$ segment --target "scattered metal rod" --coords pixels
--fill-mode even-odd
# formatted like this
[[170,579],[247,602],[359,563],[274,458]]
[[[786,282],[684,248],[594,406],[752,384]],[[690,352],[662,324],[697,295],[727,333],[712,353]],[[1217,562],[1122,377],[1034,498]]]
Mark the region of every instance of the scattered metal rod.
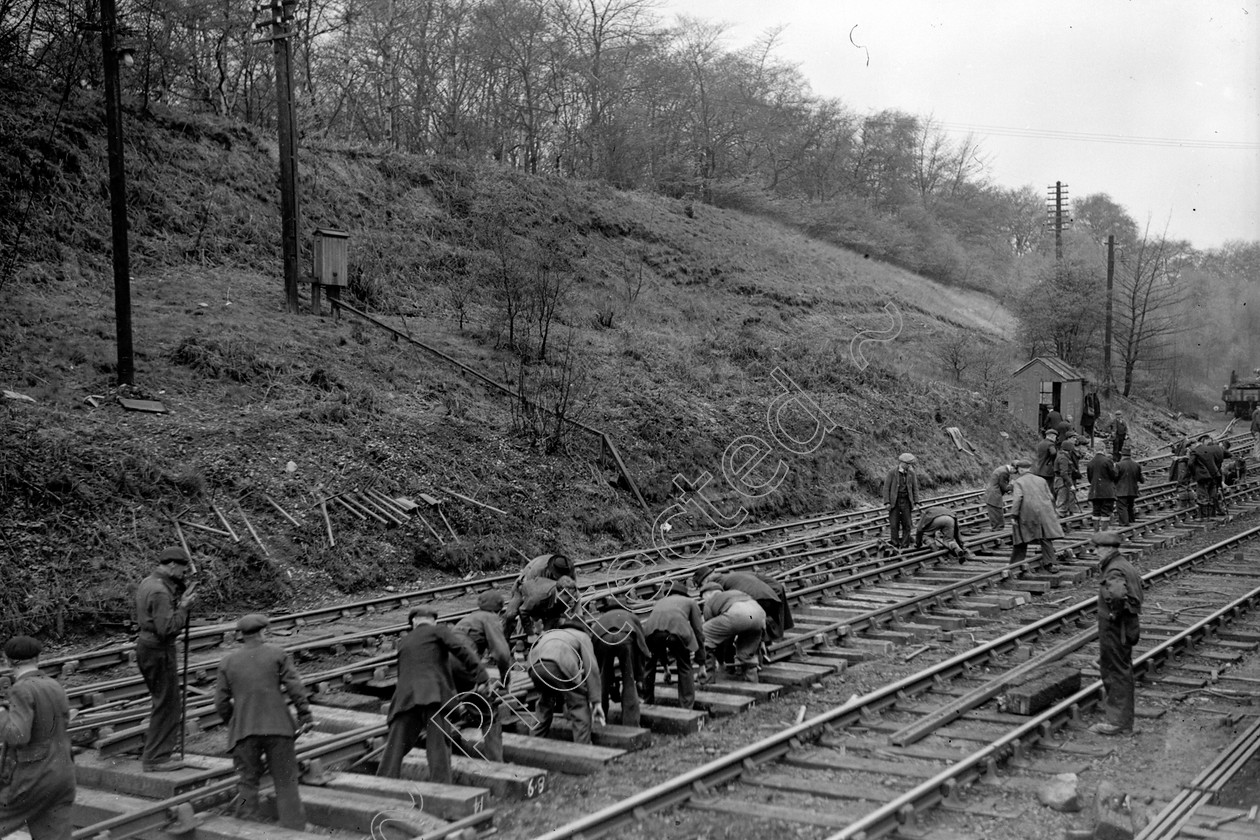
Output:
[[336,497],[332,500],[349,512],[358,519],[362,521],[367,521],[367,514],[356,505],[352,504],[348,497],[343,495]]
[[187,526],[196,529],[224,536],[234,536],[224,530],[186,520],[176,520],[178,524]]
[[270,554],[263,542],[249,520],[239,502],[236,508],[250,534],[261,550],[264,556],[269,558]]
[[211,502],[211,506],[214,511],[224,526],[228,533],[235,542],[240,542],[240,538],[236,533],[228,521],[225,515],[216,503]]
[[301,527],[300,523],[291,515],[277,502],[267,494],[264,493],[260,495],[269,503],[282,515],[296,527]]
[[450,495],[477,506],[500,514],[505,516],[508,515],[506,512],[496,507],[476,500],[470,497],[445,487],[440,487],[440,489]]

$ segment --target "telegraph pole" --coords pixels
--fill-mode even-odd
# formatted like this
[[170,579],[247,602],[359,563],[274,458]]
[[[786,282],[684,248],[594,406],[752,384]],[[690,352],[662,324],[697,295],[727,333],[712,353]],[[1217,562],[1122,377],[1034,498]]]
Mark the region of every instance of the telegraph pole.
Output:
[[1107,242],[1106,302],[1105,313],[1105,332],[1103,352],[1104,384],[1104,394],[1110,396],[1114,384],[1112,370],[1113,289],[1115,258],[1115,235],[1108,235]]
[[1049,213],[1050,217],[1049,224],[1053,227],[1055,235],[1055,242],[1056,264],[1061,265],[1063,256],[1062,237],[1065,221],[1064,204],[1067,197],[1067,185],[1057,180],[1047,202],[1050,209]]
[[127,206],[121,108],[121,87],[119,65],[122,55],[117,46],[117,17],[115,0],[100,0],[102,52],[103,56],[111,212],[117,348],[117,380],[119,385],[134,385],[134,359],[132,336]]
[[297,143],[295,110],[292,93],[292,78],[289,40],[293,34],[289,24],[294,18],[298,0],[270,0],[271,21],[257,24],[258,28],[271,27],[270,36],[261,40],[272,42],[276,82],[278,143],[280,166],[281,222],[283,264],[287,310],[295,315],[299,310],[299,288],[298,233],[300,214],[297,185]]

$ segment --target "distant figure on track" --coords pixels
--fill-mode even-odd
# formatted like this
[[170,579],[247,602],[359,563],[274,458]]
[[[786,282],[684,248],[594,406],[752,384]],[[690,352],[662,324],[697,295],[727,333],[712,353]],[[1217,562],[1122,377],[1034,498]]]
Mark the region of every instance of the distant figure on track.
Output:
[[66,692],[56,680],[40,671],[38,661],[43,646],[33,637],[19,635],[8,640],[3,648],[5,661],[12,670],[7,709],[0,707],[0,753],[6,756],[0,771],[0,837],[5,837],[25,826],[32,840],[63,840],[71,837],[76,784],[68,731],[69,705]]
[[1140,638],[1140,615],[1143,598],[1140,574],[1120,551],[1121,536],[1114,532],[1101,532],[1093,535],[1092,540],[1099,550],[1099,594],[1098,599],[1099,653],[1099,668],[1106,695],[1102,708],[1106,719],[1089,727],[1090,732],[1106,735],[1128,734],[1132,732],[1134,716],[1134,677],[1132,667],[1132,650]]
[[958,524],[957,518],[951,510],[943,506],[928,507],[921,517],[915,531],[915,548],[923,548],[925,536],[931,538],[933,546],[944,549],[953,557],[964,563],[974,557],[964,546]]
[[1088,436],[1088,444],[1092,448],[1094,444],[1094,431],[1096,423],[1101,414],[1101,407],[1096,384],[1090,382],[1088,392],[1083,399],[1080,424],[1082,433]]
[[913,509],[918,505],[919,491],[916,471],[914,466],[916,459],[913,454],[903,453],[898,458],[898,465],[886,474],[883,487],[883,496],[889,511],[890,541],[894,547],[905,548],[910,546]]
[[1010,564],[1022,563],[1026,558],[1029,544],[1035,543],[1040,547],[1043,568],[1052,569],[1055,556],[1053,540],[1064,536],[1063,532],[1054,508],[1053,499],[1044,480],[1032,473],[1019,475],[1012,483],[1012,537],[1013,549]]
[[985,508],[990,529],[995,531],[1003,529],[1005,523],[1004,508],[1004,496],[1011,492],[1011,482],[1013,478],[1019,476],[1019,469],[1026,469],[1031,466],[1031,462],[1024,460],[1015,460],[1010,463],[999,466],[990,475],[985,488]]
[[160,552],[157,569],[140,583],[135,596],[135,618],[139,631],[136,642],[136,661],[153,702],[141,759],[143,772],[166,772],[184,768],[184,763],[173,758],[181,723],[181,694],[177,656],[177,644],[188,620],[188,611],[195,598],[194,587],[184,587],[191,559],[181,547],[169,547]]
[[1058,453],[1058,433],[1053,430],[1047,430],[1043,439],[1036,446],[1031,473],[1042,479],[1052,497],[1055,471],[1055,463]]
[[1196,486],[1195,495],[1199,519],[1205,519],[1215,514],[1216,497],[1221,479],[1220,472],[1214,453],[1211,436],[1203,433],[1191,454],[1190,459],[1191,473]]
[[[265,772],[270,774],[274,785],[279,822],[283,827],[300,831],[306,829],[306,818],[299,792],[299,768],[295,748],[296,736],[312,723],[307,691],[289,654],[280,647],[266,643],[265,630],[269,625],[268,617],[260,614],[248,614],[235,623],[243,645],[222,658],[218,669],[214,699],[216,710],[228,727],[228,748],[240,777],[238,788],[238,817],[255,817],[259,808],[259,784]],[[297,726],[288,710],[291,702],[297,712]]]
[[1118,476],[1114,462],[1103,450],[1099,449],[1092,458],[1087,468],[1087,474],[1090,486],[1088,497],[1092,504],[1093,530],[1099,531],[1109,527],[1115,510],[1116,489],[1115,483]]
[[1062,518],[1073,515],[1079,511],[1076,496],[1076,483],[1081,477],[1079,470],[1079,456],[1075,447],[1076,436],[1070,432],[1060,445],[1058,454],[1055,461],[1055,474],[1053,488],[1057,513]]
[[1112,458],[1113,462],[1119,460],[1121,456],[1121,452],[1126,443],[1128,429],[1121,412],[1117,409],[1113,414],[1111,429]]
[[1144,475],[1140,464],[1132,458],[1132,449],[1127,446],[1123,449],[1120,462],[1116,465],[1117,477],[1116,483],[1117,511],[1120,525],[1130,525],[1136,523],[1136,511],[1135,502],[1139,492],[1139,485],[1144,482]]

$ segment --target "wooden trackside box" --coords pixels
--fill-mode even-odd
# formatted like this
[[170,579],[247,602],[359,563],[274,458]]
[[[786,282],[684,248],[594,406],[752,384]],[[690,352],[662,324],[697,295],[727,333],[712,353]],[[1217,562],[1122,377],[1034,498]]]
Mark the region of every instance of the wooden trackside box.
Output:
[[1057,667],[1050,670],[1035,672],[1025,682],[1009,687],[1005,693],[1005,711],[1012,714],[1025,715],[1034,715],[1055,703],[1079,691],[1081,686],[1081,673],[1079,669],[1067,667]]

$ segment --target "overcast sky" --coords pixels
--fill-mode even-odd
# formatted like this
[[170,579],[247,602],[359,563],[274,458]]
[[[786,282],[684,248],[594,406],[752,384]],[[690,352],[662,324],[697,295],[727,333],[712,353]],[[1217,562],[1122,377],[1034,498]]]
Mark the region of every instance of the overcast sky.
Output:
[[1058,180],[1067,184],[1070,198],[1106,192],[1139,223],[1207,249],[1231,239],[1260,240],[1260,0],[1060,0],[1034,3],[1023,0],[660,0],[659,10],[668,21],[678,14],[730,24],[725,43],[731,50],[750,44],[771,26],[785,25],[777,55],[798,65],[816,95],[836,98],[861,115],[891,108],[934,119],[952,133],[973,130],[990,159],[989,176],[1003,187],[1034,186],[1043,193]]

